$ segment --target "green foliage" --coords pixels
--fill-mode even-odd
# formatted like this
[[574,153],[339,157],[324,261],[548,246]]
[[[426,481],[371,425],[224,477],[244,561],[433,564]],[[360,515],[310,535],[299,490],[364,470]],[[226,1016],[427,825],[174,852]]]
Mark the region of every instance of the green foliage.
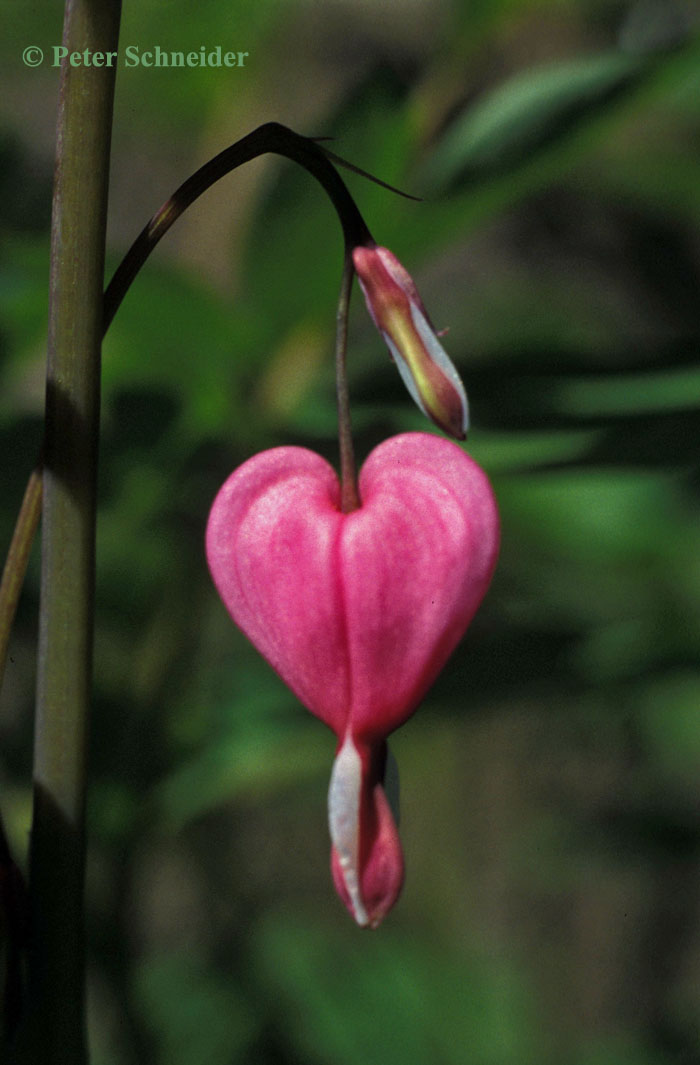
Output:
[[[333,151],[426,201],[417,205],[344,173],[377,241],[391,247],[410,269],[467,385],[475,421],[468,448],[494,480],[503,520],[503,551],[492,590],[462,645],[414,720],[394,738],[401,770],[408,877],[403,899],[379,933],[356,932],[330,886],[324,804],[333,743],[233,628],[205,572],[202,539],[208,507],[224,477],[251,453],[286,442],[312,447],[336,462],[332,345],[342,243],[339,227],[319,185],[284,159],[257,160],[212,189],[165,238],[131,290],[105,341],[88,899],[93,1043],[97,1065],[382,1062],[494,1065],[664,1065],[697,1059],[700,759],[699,364],[700,95],[697,35],[673,33],[649,15],[644,42],[635,5],[602,0],[377,5],[245,2],[125,7],[122,42],[171,49],[226,44],[252,52],[245,71],[118,71],[109,270],[154,210],[201,162],[263,121],[276,118],[309,135],[334,135]],[[29,5],[0,46],[12,84],[1,105],[0,386],[0,529],[6,542],[40,440],[52,145],[36,116],[54,112],[57,80],[49,70],[18,70],[20,50],[32,39],[45,48],[60,34]],[[23,859],[26,842],[38,581],[33,562],[0,702],[0,802],[15,851]],[[358,455],[392,432],[424,428],[357,296],[350,322],[350,387]],[[664,19],[690,6],[666,3]]]
[[430,161],[430,173],[439,189],[486,171],[490,172],[528,160],[550,143],[563,136],[570,136],[577,127],[601,112],[606,112],[619,94],[638,81],[646,65],[638,58],[617,51],[536,69],[513,77],[497,88],[484,100],[470,107],[453,126]]
[[136,994],[142,1005],[145,1022],[152,1031],[159,1049],[155,1061],[168,1065],[188,1065],[192,1062],[205,1061],[214,1065],[230,1062],[232,1050],[245,1047],[254,1023],[234,982],[219,974],[211,972],[206,962],[190,953],[151,959],[137,968],[134,978]]
[[[535,1049],[522,1038],[533,1022],[531,1003],[521,974],[509,970],[509,965],[472,957],[466,966],[464,953],[448,950],[438,958],[427,942],[390,933],[369,943],[346,935],[334,937],[314,926],[290,927],[289,923],[271,920],[263,927],[258,952],[262,981],[281,1002],[292,1043],[297,1047],[301,1060],[348,1065],[358,1061],[384,1062],[388,1065],[430,1060],[460,1065],[466,1053],[485,1065],[526,1065],[537,1060]],[[425,1025],[425,1017],[433,1017],[433,1024]]]

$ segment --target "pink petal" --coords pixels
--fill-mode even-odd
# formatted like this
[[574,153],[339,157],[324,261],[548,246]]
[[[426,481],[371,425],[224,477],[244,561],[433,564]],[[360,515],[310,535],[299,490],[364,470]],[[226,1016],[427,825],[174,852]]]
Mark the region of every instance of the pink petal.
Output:
[[340,513],[338,477],[322,457],[301,448],[278,448],[253,457],[230,476],[214,502],[207,530],[207,554],[213,578],[230,615],[307,707],[341,736],[347,727],[369,742],[388,734],[410,715],[464,632],[488,586],[498,550],[498,518],[488,479],[470,457],[449,441],[427,434],[412,432],[384,441],[369,457],[360,475],[361,508],[349,514]]
[[215,499],[207,524],[206,547],[210,569],[221,598],[235,622],[307,707],[338,733],[344,728],[350,708],[348,659],[340,573],[337,558],[341,523],[339,482],[334,471],[318,454],[301,448],[283,447],[257,454],[237,469],[227,480]]
[[351,672],[353,734],[370,740],[396,729],[413,711],[465,631],[487,589],[496,560],[499,537],[498,515],[490,485],[483,471],[459,447],[439,437],[420,433],[396,436],[382,443],[369,457],[362,470],[359,483],[362,507],[345,517],[340,555]]
[[359,925],[376,927],[396,900],[403,881],[403,860],[397,830],[384,789],[387,735],[409,717],[460,639],[488,587],[498,551],[499,527],[495,503],[486,475],[459,447],[442,438],[416,432],[388,439],[373,451],[359,475],[360,509],[343,515],[337,476],[324,459],[308,450],[290,447],[271,450],[250,459],[229,478],[214,501],[207,529],[207,554],[214,581],[232,617],[310,711],[332,728],[339,739],[329,793],[329,823],[332,845],[331,866],[338,892]]

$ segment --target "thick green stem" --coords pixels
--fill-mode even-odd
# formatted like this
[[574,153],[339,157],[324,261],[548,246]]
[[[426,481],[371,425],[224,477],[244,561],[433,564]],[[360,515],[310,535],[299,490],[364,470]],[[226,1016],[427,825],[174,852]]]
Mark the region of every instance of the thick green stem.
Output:
[[[22,1059],[47,1065],[83,1065],[87,1060],[84,1013],[83,903],[85,852],[84,820],[87,742],[92,663],[96,490],[103,279],[108,177],[115,69],[65,64],[62,69],[57,134],[57,162],[53,204],[42,533],[42,571],[34,774],[34,803],[30,863],[31,932],[29,986],[29,1054]],[[107,52],[117,50],[121,0],[66,0],[63,42],[70,52]]]

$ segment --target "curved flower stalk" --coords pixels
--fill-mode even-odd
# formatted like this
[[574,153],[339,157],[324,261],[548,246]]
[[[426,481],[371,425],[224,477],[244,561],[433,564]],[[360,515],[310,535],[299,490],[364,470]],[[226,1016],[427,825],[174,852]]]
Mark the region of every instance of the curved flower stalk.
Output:
[[281,447],[253,456],[228,478],[213,504],[207,527],[207,557],[214,581],[230,615],[306,707],[333,730],[339,741],[328,794],[332,873],[338,893],[359,925],[377,927],[398,896],[403,882],[403,861],[395,819],[386,795],[387,736],[411,715],[466,629],[489,585],[500,541],[497,510],[488,479],[474,461],[452,442],[427,434],[409,432],[379,444],[366,461],[359,477],[360,508],[343,514],[338,477],[324,459],[305,448]]

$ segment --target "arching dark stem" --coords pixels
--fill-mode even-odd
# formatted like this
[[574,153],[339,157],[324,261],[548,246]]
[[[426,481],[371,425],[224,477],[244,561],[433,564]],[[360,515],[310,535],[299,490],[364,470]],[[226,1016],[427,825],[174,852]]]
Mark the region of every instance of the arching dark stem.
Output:
[[113,276],[105,292],[104,327],[106,331],[134,278],[159,241],[177,219],[203,192],[240,165],[268,152],[286,157],[298,163],[317,179],[329,196],[339,216],[347,246],[369,243],[372,237],[356,205],[343,181],[325,153],[313,140],[302,136],[278,123],[268,123],[261,126],[214,157],[184,182],[152,218],[138,236]]

